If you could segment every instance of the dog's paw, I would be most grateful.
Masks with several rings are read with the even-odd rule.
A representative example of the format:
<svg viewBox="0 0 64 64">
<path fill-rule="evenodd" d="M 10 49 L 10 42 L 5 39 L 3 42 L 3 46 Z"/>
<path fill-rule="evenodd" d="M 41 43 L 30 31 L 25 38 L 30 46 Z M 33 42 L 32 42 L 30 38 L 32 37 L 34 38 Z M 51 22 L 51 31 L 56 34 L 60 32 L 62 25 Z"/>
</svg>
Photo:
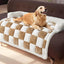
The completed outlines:
<svg viewBox="0 0 64 64">
<path fill-rule="evenodd" d="M 41 30 L 43 29 L 40 27 L 36 29 Z"/>
<path fill-rule="evenodd" d="M 35 29 L 42 30 L 42 28 L 36 25 L 32 25 L 33 28 Z"/>
</svg>

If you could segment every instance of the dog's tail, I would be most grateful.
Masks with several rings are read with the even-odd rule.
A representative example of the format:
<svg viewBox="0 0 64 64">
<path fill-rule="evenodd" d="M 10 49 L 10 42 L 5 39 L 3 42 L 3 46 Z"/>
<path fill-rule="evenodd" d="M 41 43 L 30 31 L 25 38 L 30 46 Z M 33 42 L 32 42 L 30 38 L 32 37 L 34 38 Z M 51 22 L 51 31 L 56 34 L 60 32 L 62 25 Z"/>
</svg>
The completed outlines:
<svg viewBox="0 0 64 64">
<path fill-rule="evenodd" d="M 23 21 L 23 17 L 18 18 L 14 19 L 14 21 L 22 22 Z"/>
</svg>

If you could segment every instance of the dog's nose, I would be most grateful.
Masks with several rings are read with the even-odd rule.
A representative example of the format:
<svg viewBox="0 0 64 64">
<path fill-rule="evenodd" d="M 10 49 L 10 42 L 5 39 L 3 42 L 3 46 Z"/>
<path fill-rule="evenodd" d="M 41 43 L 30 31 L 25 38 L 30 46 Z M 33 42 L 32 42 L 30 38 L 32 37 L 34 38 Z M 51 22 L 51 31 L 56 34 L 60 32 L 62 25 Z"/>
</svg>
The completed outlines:
<svg viewBox="0 0 64 64">
<path fill-rule="evenodd" d="M 45 12 L 47 12 L 47 9 L 45 9 Z"/>
<path fill-rule="evenodd" d="M 41 13 L 43 13 L 42 10 Z"/>
</svg>

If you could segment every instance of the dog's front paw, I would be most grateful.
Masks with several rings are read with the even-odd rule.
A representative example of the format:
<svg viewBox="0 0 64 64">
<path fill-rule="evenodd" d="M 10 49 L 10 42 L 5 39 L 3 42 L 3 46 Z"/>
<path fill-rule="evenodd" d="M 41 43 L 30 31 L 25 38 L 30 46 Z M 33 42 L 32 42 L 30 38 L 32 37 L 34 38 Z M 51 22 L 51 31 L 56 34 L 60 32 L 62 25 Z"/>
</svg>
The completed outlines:
<svg viewBox="0 0 64 64">
<path fill-rule="evenodd" d="M 32 25 L 33 28 L 35 29 L 42 30 L 42 28 L 36 25 Z"/>
<path fill-rule="evenodd" d="M 42 30 L 42 28 L 40 27 L 36 28 L 39 30 Z"/>
</svg>

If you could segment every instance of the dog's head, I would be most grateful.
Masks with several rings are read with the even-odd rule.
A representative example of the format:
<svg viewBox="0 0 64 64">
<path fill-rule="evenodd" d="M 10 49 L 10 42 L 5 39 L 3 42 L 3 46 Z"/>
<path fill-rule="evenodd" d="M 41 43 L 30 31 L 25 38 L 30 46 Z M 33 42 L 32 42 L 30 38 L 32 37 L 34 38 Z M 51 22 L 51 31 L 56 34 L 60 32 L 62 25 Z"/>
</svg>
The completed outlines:
<svg viewBox="0 0 64 64">
<path fill-rule="evenodd" d="M 46 9 L 45 6 L 39 6 L 36 10 L 35 12 L 37 16 L 37 14 L 45 15 L 47 11 L 47 7 Z"/>
</svg>

